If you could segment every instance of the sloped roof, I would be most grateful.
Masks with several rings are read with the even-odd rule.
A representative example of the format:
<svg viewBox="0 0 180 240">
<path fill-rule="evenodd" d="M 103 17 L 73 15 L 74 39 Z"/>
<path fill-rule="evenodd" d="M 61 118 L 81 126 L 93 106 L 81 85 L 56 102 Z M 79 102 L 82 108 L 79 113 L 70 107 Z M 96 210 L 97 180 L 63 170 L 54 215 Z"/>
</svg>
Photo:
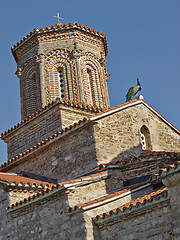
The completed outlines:
<svg viewBox="0 0 180 240">
<path fill-rule="evenodd" d="M 180 160 L 178 161 L 177 161 L 173 164 L 170 165 L 166 168 L 161 169 L 156 173 L 151 176 L 151 181 L 153 181 L 164 177 L 168 174 L 173 173 L 180 170 Z"/>
<path fill-rule="evenodd" d="M 0 165 L 0 168 L 4 168 L 18 161 L 31 154 L 45 146 L 49 143 L 54 141 L 55 140 L 60 136 L 70 132 L 74 130 L 74 129 L 78 129 L 78 127 L 81 127 L 87 120 L 87 118 L 82 118 L 84 119 L 80 120 L 56 133 L 44 140 L 39 143 L 38 143 L 29 149 L 22 153 L 21 153 L 14 157 L 10 159 L 4 163 Z"/>
<path fill-rule="evenodd" d="M 45 196 L 46 197 L 52 194 L 56 191 L 66 188 L 83 184 L 85 184 L 96 181 L 101 180 L 108 177 L 109 176 L 108 171 L 104 171 L 99 173 L 89 175 L 87 176 L 81 177 L 67 181 L 63 182 L 61 182 L 55 185 L 51 184 L 52 185 L 47 188 L 42 190 L 42 192 L 38 193 L 35 194 L 31 196 L 13 204 L 7 207 L 7 210 L 9 210 L 21 207 L 21 206 L 25 206 L 25 204 L 28 204 L 33 202 L 33 200 L 38 201 L 41 197 Z"/>
<path fill-rule="evenodd" d="M 180 130 L 178 129 L 161 115 L 149 105 L 142 99 L 142 96 L 138 96 L 138 97 L 134 99 L 124 103 L 108 109 L 103 109 L 103 111 L 95 114 L 94 116 L 85 117 L 77 122 L 67 127 L 56 133 L 44 140 L 38 143 L 34 146 L 22 153 L 14 157 L 1 165 L 0 164 L 0 168 L 4 168 L 14 163 L 31 154 L 41 148 L 52 142 L 53 142 L 58 139 L 63 135 L 70 133 L 75 130 L 80 128 L 89 123 L 97 120 L 112 114 L 116 112 L 120 111 L 138 104 L 142 104 L 149 108 L 149 109 L 157 115 L 167 124 L 172 128 L 178 133 L 180 134 Z"/>
<path fill-rule="evenodd" d="M 93 218 L 94 221 L 97 222 L 106 219 L 110 218 L 116 215 L 120 215 L 120 214 L 125 212 L 129 210 L 129 211 L 136 208 L 137 209 L 143 205 L 145 205 L 152 202 L 156 200 L 161 200 L 159 199 L 163 197 L 166 198 L 167 196 L 167 187 L 163 187 L 163 188 L 157 190 L 150 193 L 151 194 L 144 195 L 144 196 L 131 201 L 117 208 L 113 209 L 110 211 L 100 214 Z"/>
<path fill-rule="evenodd" d="M 0 173 L 0 181 L 1 183 L 5 183 L 9 186 L 27 187 L 40 188 L 48 188 L 54 185 L 54 184 L 49 183 L 42 181 L 37 180 L 25 177 L 17 175 L 16 173 L 12 173 L 6 172 L 7 173 L 1 172 Z"/>
<path fill-rule="evenodd" d="M 100 164 L 99 167 L 100 169 L 105 168 L 106 168 L 111 165 L 113 165 L 120 164 L 124 166 L 127 165 L 138 162 L 141 162 L 143 160 L 152 160 L 157 159 L 155 160 L 162 159 L 171 159 L 176 160 L 180 159 L 180 152 L 174 152 L 156 151 L 144 151 L 146 152 L 142 152 L 138 157 L 132 155 L 125 159 L 111 162 L 110 163 Z"/>
<path fill-rule="evenodd" d="M 140 183 L 126 188 L 124 188 L 120 190 L 106 195 L 96 199 L 89 201 L 85 203 L 81 204 L 71 207 L 69 207 L 68 212 L 71 212 L 82 209 L 89 206 L 93 206 L 95 204 L 103 204 L 103 202 L 108 202 L 106 201 L 110 200 L 108 203 L 111 201 L 113 201 L 113 198 L 120 196 L 126 193 L 128 193 L 133 190 L 137 189 L 142 186 L 147 185 L 147 182 L 142 182 L 144 183 Z"/>
<path fill-rule="evenodd" d="M 64 99 L 57 98 L 55 99 L 57 100 L 53 101 L 44 107 L 39 109 L 38 111 L 30 115 L 3 133 L 0 134 L 0 138 L 2 139 L 19 128 L 31 121 L 35 118 L 42 114 L 54 106 L 58 104 L 61 104 L 77 108 L 89 111 L 96 113 L 98 112 L 102 112 L 103 110 L 103 109 L 96 106 L 90 105 L 85 104 L 80 102 L 72 101 Z"/>
<path fill-rule="evenodd" d="M 130 107 L 141 103 L 145 106 L 156 115 L 163 121 L 177 132 L 180 134 L 180 130 L 177 128 L 165 118 L 158 112 L 153 108 L 144 100 L 142 95 L 141 95 L 129 101 L 124 103 L 108 109 L 106 109 L 99 113 L 97 113 L 93 116 L 90 116 L 91 121 L 97 120 L 101 118 L 105 117 L 114 113 L 122 110 L 128 107 Z"/>
<path fill-rule="evenodd" d="M 39 34 L 50 32 L 51 33 L 55 31 L 66 30 L 73 29 L 77 29 L 87 33 L 89 33 L 99 37 L 103 39 L 104 43 L 104 46 L 106 54 L 108 53 L 108 46 L 107 41 L 106 34 L 97 30 L 91 28 L 84 25 L 82 25 L 76 22 L 72 23 L 64 24 L 58 23 L 54 26 L 47 27 L 34 29 L 32 32 L 31 32 L 11 48 L 12 52 L 14 52 L 17 48 L 23 44 L 31 38 L 36 35 Z"/>
</svg>

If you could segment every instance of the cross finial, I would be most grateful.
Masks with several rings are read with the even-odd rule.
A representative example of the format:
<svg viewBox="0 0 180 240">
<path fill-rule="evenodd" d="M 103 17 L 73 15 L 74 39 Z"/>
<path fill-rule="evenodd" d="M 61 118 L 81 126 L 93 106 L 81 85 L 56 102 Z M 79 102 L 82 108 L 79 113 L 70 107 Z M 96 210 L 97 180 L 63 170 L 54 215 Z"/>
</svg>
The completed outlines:
<svg viewBox="0 0 180 240">
<path fill-rule="evenodd" d="M 58 19 L 58 24 L 59 22 L 60 18 L 62 20 L 64 19 L 59 16 L 59 12 L 57 12 L 57 16 L 53 16 L 53 17 Z"/>
</svg>

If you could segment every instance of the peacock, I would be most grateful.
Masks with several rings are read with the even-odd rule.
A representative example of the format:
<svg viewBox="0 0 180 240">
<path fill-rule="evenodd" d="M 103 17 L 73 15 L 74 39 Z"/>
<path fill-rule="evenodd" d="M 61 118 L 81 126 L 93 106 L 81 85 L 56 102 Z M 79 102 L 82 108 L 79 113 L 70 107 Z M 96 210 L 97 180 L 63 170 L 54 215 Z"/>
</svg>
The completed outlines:
<svg viewBox="0 0 180 240">
<path fill-rule="evenodd" d="M 138 93 L 137 92 L 141 90 L 141 86 L 138 77 L 137 80 L 137 85 L 132 86 L 128 91 L 128 92 L 126 96 L 126 102 L 132 99 L 130 98 Z"/>
</svg>

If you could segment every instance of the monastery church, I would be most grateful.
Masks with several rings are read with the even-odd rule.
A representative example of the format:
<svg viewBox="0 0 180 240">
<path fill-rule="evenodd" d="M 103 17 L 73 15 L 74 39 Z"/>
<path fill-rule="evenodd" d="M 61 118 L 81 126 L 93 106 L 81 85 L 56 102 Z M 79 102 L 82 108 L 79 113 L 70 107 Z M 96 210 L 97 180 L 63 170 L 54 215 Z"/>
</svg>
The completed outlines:
<svg viewBox="0 0 180 240">
<path fill-rule="evenodd" d="M 74 22 L 69 24 L 63 24 L 59 23 L 54 26 L 36 29 L 11 48 L 17 65 L 16 73 L 20 82 L 21 112 L 21 122 L 1 134 L 0 138 L 7 144 L 8 159 L 0 166 L 0 240 L 130 240 L 148 239 L 153 240 L 180 240 L 180 131 L 147 103 L 141 95 L 127 102 L 111 108 L 109 102 L 107 83 L 109 76 L 106 69 L 106 57 L 108 53 L 106 34 Z"/>
</svg>

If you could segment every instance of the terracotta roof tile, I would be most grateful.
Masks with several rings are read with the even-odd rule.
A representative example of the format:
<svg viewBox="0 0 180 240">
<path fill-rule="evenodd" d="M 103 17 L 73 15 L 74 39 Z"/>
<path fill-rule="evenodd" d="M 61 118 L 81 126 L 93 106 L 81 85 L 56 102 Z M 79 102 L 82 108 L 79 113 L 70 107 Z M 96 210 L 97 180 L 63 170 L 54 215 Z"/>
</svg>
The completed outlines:
<svg viewBox="0 0 180 240">
<path fill-rule="evenodd" d="M 128 187 L 129 188 L 125 188 L 116 192 L 108 194 L 107 195 L 85 203 L 81 204 L 71 207 L 69 207 L 68 212 L 70 212 L 78 210 L 83 208 L 83 207 L 92 205 L 96 203 L 101 203 L 105 200 L 107 200 L 123 194 L 130 191 L 142 186 L 146 184 L 146 182 L 142 183 L 141 183 Z"/>
<path fill-rule="evenodd" d="M 161 169 L 156 173 L 151 176 L 150 180 L 153 181 L 158 179 L 162 177 L 171 172 L 173 172 L 180 168 L 180 160 L 178 161 L 177 161 L 173 164 L 171 164 L 166 168 Z M 180 158 L 180 152 L 179 154 L 179 160 Z"/>
<path fill-rule="evenodd" d="M 42 181 L 37 180 L 21 176 L 20 176 L 15 173 L 8 173 L 0 172 L 0 181 L 8 183 L 9 186 L 13 186 L 30 187 L 37 187 L 48 188 L 53 186 L 53 184 Z"/>
<path fill-rule="evenodd" d="M 108 109 L 104 109 L 101 113 L 98 113 L 93 116 L 88 117 L 91 119 L 92 119 L 99 116 L 99 117 L 103 117 L 104 112 L 105 113 L 108 113 L 109 111 L 109 114 L 113 113 L 113 110 L 121 110 L 121 108 L 125 107 L 134 103 L 142 103 L 154 113 L 157 115 L 172 128 L 177 132 L 180 134 L 180 130 L 177 128 L 172 124 L 158 112 L 154 109 L 147 103 L 146 102 L 143 98 L 142 95 L 141 95 L 129 101 L 124 103 Z"/>
<path fill-rule="evenodd" d="M 106 168 L 110 165 L 114 165 L 119 164 L 123 165 L 123 166 L 131 164 L 137 162 L 141 162 L 144 158 L 144 160 L 155 159 L 173 159 L 175 160 L 180 159 L 180 152 L 174 152 L 156 151 L 147 151 L 142 153 L 137 157 L 132 155 L 125 159 L 111 162 L 109 163 L 101 164 L 99 165 L 99 169 Z"/>
<path fill-rule="evenodd" d="M 37 150 L 46 145 L 50 142 L 67 132 L 71 131 L 72 128 L 76 128 L 81 125 L 88 121 L 88 119 L 86 118 L 82 118 L 84 119 L 77 121 L 79 122 L 74 123 L 68 127 L 67 127 L 56 133 L 44 140 L 22 153 L 21 153 L 5 162 L 6 163 L 1 164 L 0 167 L 2 169 L 16 162 L 32 153 Z"/>
<path fill-rule="evenodd" d="M 41 34 L 48 31 L 52 32 L 53 30 L 58 31 L 56 30 L 74 29 L 78 29 L 97 36 L 103 39 L 104 43 L 105 51 L 107 56 L 108 50 L 108 46 L 107 41 L 106 34 L 97 30 L 91 28 L 84 25 L 82 25 L 76 22 L 72 23 L 64 24 L 58 23 L 54 26 L 47 27 L 41 28 L 39 28 L 35 29 L 26 36 L 15 45 L 11 47 L 12 52 L 14 52 L 18 46 L 20 46 L 22 44 L 34 35 Z"/>
<path fill-rule="evenodd" d="M 124 212 L 128 210 L 130 210 L 135 207 L 137 208 L 141 205 L 145 205 L 147 202 L 151 202 L 155 200 L 159 200 L 162 197 L 167 197 L 167 188 L 165 187 L 160 189 L 159 189 L 150 193 L 150 194 L 145 195 L 142 197 L 138 198 L 123 205 L 117 208 L 113 209 L 110 211 L 106 212 L 102 214 L 97 215 L 93 220 L 96 222 L 99 220 L 107 218 L 113 215 L 117 215 L 119 213 Z"/>
<path fill-rule="evenodd" d="M 25 204 L 33 200 L 34 199 L 36 199 L 50 192 L 54 192 L 52 191 L 56 190 L 61 187 L 65 187 L 65 185 L 72 185 L 74 183 L 84 183 L 84 182 L 89 180 L 89 176 L 87 176 L 83 178 L 83 180 L 80 178 L 75 179 L 63 182 L 57 183 L 59 184 L 53 185 L 53 184 L 47 188 L 42 190 L 40 193 L 37 193 L 31 196 L 13 204 L 7 207 L 7 210 L 10 210 Z M 92 177 L 91 181 L 95 181 L 103 178 L 108 176 L 108 171 L 104 171 L 97 174 L 93 174 L 91 175 Z"/>
<path fill-rule="evenodd" d="M 59 132 L 55 134 L 54 134 L 43 141 L 37 144 L 33 147 L 18 155 L 9 160 L 0 166 L 0 168 L 4 168 L 12 163 L 16 162 L 26 156 L 30 154 L 36 150 L 42 147 L 48 143 L 52 140 L 56 138 L 60 135 L 63 135 L 63 133 L 69 131 L 73 128 L 76 128 L 77 126 L 89 121 L 89 122 L 94 121 L 93 117 L 100 117 L 105 113 L 112 111 L 112 108 L 108 108 L 110 109 L 105 109 L 101 112 L 98 113 L 93 116 L 82 118 L 84 119 L 77 121 L 79 122 L 74 123 L 68 127 L 67 127 L 63 129 Z M 139 96 L 134 99 L 119 105 L 113 108 L 118 110 L 119 108 L 130 105 L 130 107 L 132 103 L 137 103 L 142 101 L 143 100 L 139 98 L 141 97 Z M 141 154 L 142 159 L 144 155 L 151 157 L 151 153 L 154 153 L 152 152 L 146 152 Z M 156 157 L 157 157 L 159 153 L 159 157 L 163 154 L 165 153 L 166 155 L 166 152 L 153 152 L 156 153 Z M 175 156 L 176 156 L 176 153 L 168 153 Z M 175 129 L 180 132 L 177 128 Z M 9 129 L 8 131 L 10 132 L 11 130 Z M 58 98 L 57 101 L 60 101 Z M 4 133 L 7 134 L 7 131 Z M 144 100 L 143 101 L 146 103 Z M 173 124 L 172 126 L 174 127 Z M 111 164 L 113 164 L 112 162 Z M 1 137 L 2 139 L 2 136 Z M 139 160 L 139 157 L 138 158 Z"/>
<path fill-rule="evenodd" d="M 124 106 L 127 106 L 132 103 L 139 101 L 139 96 L 127 102 L 125 102 L 121 104 L 114 107 L 109 108 L 107 109 L 103 109 L 102 112 L 96 113 L 95 115 L 87 117 L 90 119 L 94 117 L 100 116 L 104 113 L 107 113 L 113 110 L 120 108 Z"/>
<path fill-rule="evenodd" d="M 60 104 L 61 104 L 74 107 L 76 108 L 80 108 L 88 111 L 95 112 L 102 112 L 103 110 L 103 109 L 96 106 L 89 105 L 79 102 L 72 101 L 64 99 L 57 98 L 55 101 L 53 101 L 44 107 L 38 110 L 38 111 L 27 117 L 20 122 L 15 125 L 14 126 L 3 133 L 0 134 L 0 138 L 2 139 L 8 135 L 10 133 L 11 133 L 16 130 L 20 127 L 34 119 L 36 117 L 40 115 L 46 111 L 51 108 L 55 105 L 59 103 Z"/>
</svg>

